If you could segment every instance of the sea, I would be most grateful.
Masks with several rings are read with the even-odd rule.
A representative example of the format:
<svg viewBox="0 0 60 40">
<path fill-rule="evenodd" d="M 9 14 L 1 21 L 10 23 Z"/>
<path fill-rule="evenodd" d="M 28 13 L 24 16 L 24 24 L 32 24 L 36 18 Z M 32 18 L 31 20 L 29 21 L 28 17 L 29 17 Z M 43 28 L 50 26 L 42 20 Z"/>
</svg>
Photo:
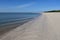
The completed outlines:
<svg viewBox="0 0 60 40">
<path fill-rule="evenodd" d="M 10 28 L 19 26 L 31 20 L 32 20 L 37 17 L 41 15 L 40 13 L 14 13 L 10 12 L 12 13 L 8 12 L 10 13 L 0 13 L 0 29 L 7 29 L 5 28 L 9 29 Z"/>
</svg>

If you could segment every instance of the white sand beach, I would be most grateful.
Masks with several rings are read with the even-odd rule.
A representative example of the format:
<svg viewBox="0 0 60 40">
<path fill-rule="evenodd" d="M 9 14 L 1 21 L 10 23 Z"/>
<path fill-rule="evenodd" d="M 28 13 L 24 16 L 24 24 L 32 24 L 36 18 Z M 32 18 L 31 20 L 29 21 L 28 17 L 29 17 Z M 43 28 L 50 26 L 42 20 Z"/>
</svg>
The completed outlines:
<svg viewBox="0 0 60 40">
<path fill-rule="evenodd" d="M 55 12 L 51 13 L 42 13 L 42 15 L 33 20 L 26 23 L 21 26 L 17 27 L 17 28 L 12 30 L 1 37 L 0 40 L 60 40 L 60 13 L 58 12 L 55 13 Z"/>
</svg>

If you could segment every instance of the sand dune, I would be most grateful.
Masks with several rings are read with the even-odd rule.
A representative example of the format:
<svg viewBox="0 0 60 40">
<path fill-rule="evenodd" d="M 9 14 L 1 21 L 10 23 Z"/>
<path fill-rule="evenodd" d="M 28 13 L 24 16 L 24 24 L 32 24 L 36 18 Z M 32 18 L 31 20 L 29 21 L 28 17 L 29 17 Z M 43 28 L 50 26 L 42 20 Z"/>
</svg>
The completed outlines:
<svg viewBox="0 0 60 40">
<path fill-rule="evenodd" d="M 58 12 L 54 13 L 42 13 L 42 15 L 35 19 L 31 21 L 28 21 L 30 22 L 23 24 L 25 25 L 20 26 L 15 29 L 14 29 L 11 31 L 7 33 L 3 36 L 0 38 L 0 40 L 60 40 L 60 13 L 56 13 Z"/>
</svg>

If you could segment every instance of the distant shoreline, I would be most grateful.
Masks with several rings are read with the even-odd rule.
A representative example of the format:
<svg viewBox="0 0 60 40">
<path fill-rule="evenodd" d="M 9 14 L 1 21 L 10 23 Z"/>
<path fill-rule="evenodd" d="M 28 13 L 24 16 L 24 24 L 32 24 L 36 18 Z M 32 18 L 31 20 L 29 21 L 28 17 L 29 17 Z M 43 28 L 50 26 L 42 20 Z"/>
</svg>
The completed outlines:
<svg viewBox="0 0 60 40">
<path fill-rule="evenodd" d="M 52 12 L 60 12 L 60 10 L 53 10 L 49 11 L 44 11 L 45 13 Z"/>
</svg>

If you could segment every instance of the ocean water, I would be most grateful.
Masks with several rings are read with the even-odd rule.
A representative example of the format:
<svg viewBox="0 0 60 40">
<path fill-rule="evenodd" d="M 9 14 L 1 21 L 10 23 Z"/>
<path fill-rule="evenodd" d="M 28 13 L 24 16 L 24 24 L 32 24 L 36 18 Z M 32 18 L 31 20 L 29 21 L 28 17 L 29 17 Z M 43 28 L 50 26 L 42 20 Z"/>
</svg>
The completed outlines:
<svg viewBox="0 0 60 40">
<path fill-rule="evenodd" d="M 18 25 L 19 23 L 19 25 L 24 23 L 28 21 L 29 21 L 29 20 L 41 15 L 40 13 L 0 13 L 0 28 L 7 27 L 14 25 Z"/>
</svg>

